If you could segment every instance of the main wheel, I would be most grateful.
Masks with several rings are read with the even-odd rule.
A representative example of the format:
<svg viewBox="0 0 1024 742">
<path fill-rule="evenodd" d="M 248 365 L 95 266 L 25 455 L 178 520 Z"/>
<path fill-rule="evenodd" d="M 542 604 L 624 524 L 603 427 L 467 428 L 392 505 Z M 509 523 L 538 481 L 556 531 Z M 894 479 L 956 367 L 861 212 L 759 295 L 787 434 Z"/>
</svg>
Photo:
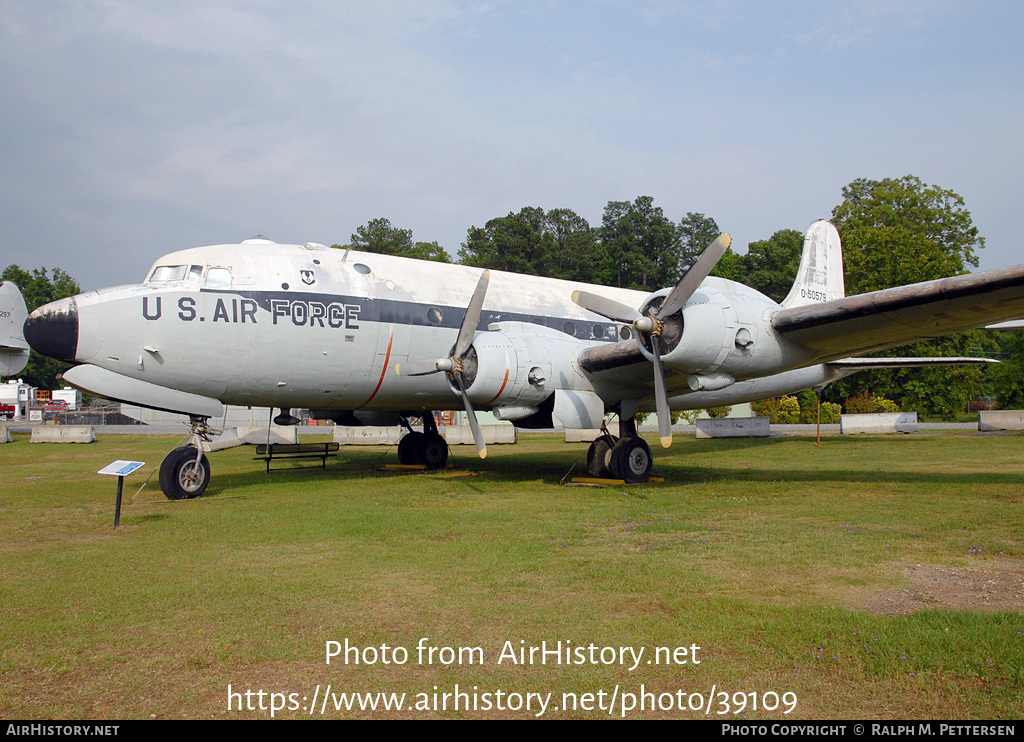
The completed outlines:
<svg viewBox="0 0 1024 742">
<path fill-rule="evenodd" d="M 425 453 L 426 436 L 420 432 L 414 431 L 407 434 L 401 438 L 398 447 L 398 456 L 400 464 L 405 465 L 426 465 Z"/>
<path fill-rule="evenodd" d="M 202 495 L 210 482 L 210 467 L 207 457 L 203 453 L 197 465 L 196 460 L 197 451 L 192 445 L 173 449 L 164 459 L 161 465 L 159 479 L 161 489 L 167 498 L 174 500 L 191 499 Z"/>
<path fill-rule="evenodd" d="M 609 478 L 613 475 L 610 469 L 611 458 L 611 454 L 614 444 L 614 440 L 608 435 L 603 435 L 594 441 L 588 450 L 587 463 L 588 472 L 592 477 L 599 478 Z"/>
<path fill-rule="evenodd" d="M 445 467 L 448 459 L 449 452 L 446 440 L 440 434 L 425 434 L 422 449 L 422 453 L 423 463 L 430 469 L 441 469 Z"/>
<path fill-rule="evenodd" d="M 611 469 L 614 474 L 628 483 L 637 483 L 647 481 L 653 465 L 653 458 L 649 447 L 643 439 L 638 437 L 626 437 L 620 439 L 612 449 L 611 460 Z"/>
</svg>

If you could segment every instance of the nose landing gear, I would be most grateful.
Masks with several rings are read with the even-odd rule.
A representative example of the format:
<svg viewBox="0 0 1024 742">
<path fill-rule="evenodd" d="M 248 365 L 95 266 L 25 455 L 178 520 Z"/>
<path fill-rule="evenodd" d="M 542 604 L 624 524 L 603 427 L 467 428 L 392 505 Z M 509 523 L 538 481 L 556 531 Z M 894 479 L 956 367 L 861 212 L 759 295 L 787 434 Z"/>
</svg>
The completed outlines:
<svg viewBox="0 0 1024 742">
<path fill-rule="evenodd" d="M 160 486 L 166 497 L 173 500 L 192 499 L 202 495 L 210 481 L 210 469 L 207 457 L 192 446 L 184 446 L 172 450 L 164 459 L 161 465 L 159 478 Z"/>
<path fill-rule="evenodd" d="M 203 494 L 209 483 L 211 474 L 208 460 L 202 449 L 203 442 L 211 440 L 213 436 L 222 432 L 209 428 L 207 417 L 191 417 L 192 439 L 189 445 L 176 448 L 169 453 L 163 460 L 160 468 L 159 481 L 161 489 L 167 498 L 172 500 L 193 499 Z"/>
</svg>

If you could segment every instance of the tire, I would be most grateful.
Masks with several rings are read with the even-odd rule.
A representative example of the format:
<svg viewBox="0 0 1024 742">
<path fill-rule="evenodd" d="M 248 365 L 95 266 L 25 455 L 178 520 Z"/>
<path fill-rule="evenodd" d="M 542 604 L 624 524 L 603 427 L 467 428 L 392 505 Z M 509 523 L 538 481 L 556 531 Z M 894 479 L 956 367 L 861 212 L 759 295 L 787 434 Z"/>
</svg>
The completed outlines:
<svg viewBox="0 0 1024 742">
<path fill-rule="evenodd" d="M 653 460 L 650 448 L 642 438 L 636 437 L 621 438 L 613 448 L 611 468 L 614 474 L 627 483 L 640 483 L 648 480 L 653 464 Z"/>
<path fill-rule="evenodd" d="M 405 465 L 426 465 L 425 453 L 426 437 L 423 433 L 414 431 L 407 434 L 401 438 L 398 447 L 398 456 L 400 464 Z"/>
<path fill-rule="evenodd" d="M 430 469 L 443 469 L 447 463 L 449 452 L 446 441 L 440 434 L 425 434 L 422 449 L 423 463 Z"/>
<path fill-rule="evenodd" d="M 614 445 L 614 441 L 609 435 L 604 435 L 594 441 L 588 450 L 587 463 L 588 472 L 592 477 L 599 478 L 610 478 L 613 476 L 610 469 L 611 457 L 611 453 Z"/>
<path fill-rule="evenodd" d="M 196 467 L 196 449 L 190 445 L 172 450 L 164 459 L 161 465 L 159 480 L 161 489 L 167 498 L 173 500 L 193 499 L 203 494 L 210 481 L 210 465 L 204 453 Z"/>
</svg>

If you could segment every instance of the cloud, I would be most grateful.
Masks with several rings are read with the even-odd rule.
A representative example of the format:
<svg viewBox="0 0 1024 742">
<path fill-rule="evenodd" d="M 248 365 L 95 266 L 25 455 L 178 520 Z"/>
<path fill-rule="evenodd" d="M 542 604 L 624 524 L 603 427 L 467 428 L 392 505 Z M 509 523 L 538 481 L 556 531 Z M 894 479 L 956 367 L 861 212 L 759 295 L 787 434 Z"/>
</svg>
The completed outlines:
<svg viewBox="0 0 1024 742">
<path fill-rule="evenodd" d="M 900 43 L 916 45 L 924 38 L 923 31 L 928 28 L 942 25 L 947 22 L 952 7 L 949 2 L 926 0 L 909 0 L 905 2 L 893 3 L 882 0 L 854 0 L 839 4 L 824 4 L 819 22 L 810 33 L 796 35 L 796 41 L 827 51 L 843 52 L 877 43 L 898 39 Z"/>
<path fill-rule="evenodd" d="M 306 3 L 85 1 L 54 6 L 8 0 L 0 8 L 0 102 L 8 116 L 0 117 L 0 151 L 8 176 L 0 185 L 0 236 L 19 261 L 63 265 L 89 287 L 137 278 L 159 252 L 264 233 L 283 241 L 344 241 L 359 224 L 383 215 L 421 240 L 436 240 L 455 252 L 470 226 L 528 205 L 573 208 L 596 223 L 606 202 L 651 194 L 673 219 L 693 210 L 708 213 L 744 244 L 786 227 L 801 228 L 830 209 L 842 185 L 856 177 L 898 177 L 910 171 L 956 191 L 958 183 L 937 181 L 947 173 L 973 173 L 968 157 L 985 166 L 978 198 L 991 200 L 1021 190 L 1015 169 L 999 161 L 1020 118 L 1020 52 L 998 35 L 1011 25 L 994 10 L 981 27 L 955 37 L 972 54 L 952 59 L 950 29 L 970 28 L 955 5 L 926 16 L 921 2 L 908 5 L 780 3 L 759 11 L 744 3 L 600 3 L 590 4 L 471 2 Z M 975 116 L 979 83 L 1000 96 L 984 117 Z M 919 57 L 906 56 L 892 41 L 920 40 Z M 953 136 L 976 144 L 969 150 L 948 146 Z M 991 36 L 981 48 L 970 34 Z"/>
</svg>

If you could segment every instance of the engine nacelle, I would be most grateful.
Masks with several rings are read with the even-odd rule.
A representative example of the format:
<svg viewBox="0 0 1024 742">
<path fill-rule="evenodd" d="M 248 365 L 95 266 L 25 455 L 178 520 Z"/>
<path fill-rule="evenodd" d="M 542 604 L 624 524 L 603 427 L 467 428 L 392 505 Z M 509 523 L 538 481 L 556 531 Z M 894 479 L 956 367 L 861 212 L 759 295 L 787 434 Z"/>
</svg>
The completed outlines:
<svg viewBox="0 0 1024 742">
<path fill-rule="evenodd" d="M 490 325 L 488 331 L 478 333 L 466 358 L 466 369 L 463 375 L 468 395 L 475 406 L 507 409 L 506 419 L 517 419 L 532 411 L 557 389 L 590 389 L 589 383 L 575 366 L 575 359 L 586 345 L 560 332 L 541 326 L 517 322 L 502 322 Z"/>
<path fill-rule="evenodd" d="M 680 312 L 665 319 L 665 328 L 659 342 L 659 349 L 664 365 L 675 371 L 692 375 L 690 381 L 691 388 L 702 389 L 722 388 L 730 384 L 732 378 L 741 377 L 755 356 L 755 348 L 763 351 L 775 344 L 765 334 L 764 324 L 761 317 L 764 307 L 748 303 L 743 296 L 731 294 L 726 298 L 715 286 L 702 286 Z M 649 308 L 660 306 L 669 289 L 653 293 L 640 312 L 646 314 Z M 640 349 L 648 358 L 652 357 L 650 338 L 640 335 Z"/>
</svg>

